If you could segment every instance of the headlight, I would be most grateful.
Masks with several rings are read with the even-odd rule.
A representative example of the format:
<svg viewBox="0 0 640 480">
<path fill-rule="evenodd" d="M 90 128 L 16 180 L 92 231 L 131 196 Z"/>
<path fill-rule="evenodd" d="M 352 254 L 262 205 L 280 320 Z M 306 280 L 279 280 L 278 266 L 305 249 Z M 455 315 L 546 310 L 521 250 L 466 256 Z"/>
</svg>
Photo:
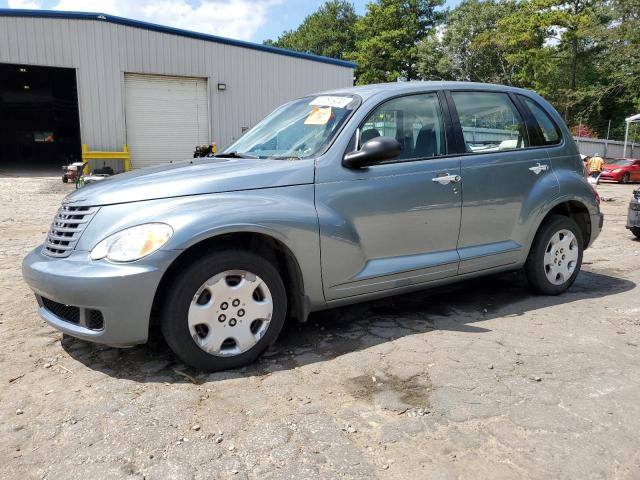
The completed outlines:
<svg viewBox="0 0 640 480">
<path fill-rule="evenodd" d="M 163 246 L 172 236 L 173 230 L 169 225 L 161 223 L 149 223 L 125 229 L 110 236 L 98 243 L 91 251 L 90 256 L 91 260 L 97 260 L 105 258 L 114 262 L 129 262 L 137 260 L 146 256 L 154 252 Z"/>
<path fill-rule="evenodd" d="M 611 172 L 614 173 L 618 173 L 622 171 L 622 169 L 615 169 Z"/>
</svg>

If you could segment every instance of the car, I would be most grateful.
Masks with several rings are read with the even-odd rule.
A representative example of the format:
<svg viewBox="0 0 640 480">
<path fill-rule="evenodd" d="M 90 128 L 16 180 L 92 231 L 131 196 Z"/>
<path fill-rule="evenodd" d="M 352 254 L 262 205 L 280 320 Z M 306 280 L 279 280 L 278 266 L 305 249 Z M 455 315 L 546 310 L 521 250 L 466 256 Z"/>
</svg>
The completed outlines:
<svg viewBox="0 0 640 480">
<path fill-rule="evenodd" d="M 561 117 L 543 98 L 530 91 L 498 85 L 449 82 L 402 82 L 347 88 L 305 96 L 281 106 L 214 158 L 197 159 L 125 173 L 72 192 L 63 201 L 43 245 L 34 249 L 23 261 L 23 277 L 35 293 L 41 317 L 63 333 L 89 341 L 122 347 L 145 343 L 151 331 L 160 330 L 177 357 L 195 368 L 215 371 L 242 366 L 253 361 L 276 340 L 286 319 L 304 322 L 312 312 L 502 272 L 523 272 L 535 293 L 559 295 L 572 285 L 580 270 L 584 250 L 598 237 L 603 221 L 597 193 L 586 181 L 579 152 Z"/>
<path fill-rule="evenodd" d="M 626 227 L 636 238 L 640 240 L 640 189 L 633 190 L 633 195 L 629 204 L 628 210 L 628 214 Z"/>
<path fill-rule="evenodd" d="M 599 181 L 613 181 L 621 183 L 640 182 L 640 159 L 624 158 L 617 158 L 615 159 L 606 159 L 600 176 L 599 177 Z"/>
</svg>

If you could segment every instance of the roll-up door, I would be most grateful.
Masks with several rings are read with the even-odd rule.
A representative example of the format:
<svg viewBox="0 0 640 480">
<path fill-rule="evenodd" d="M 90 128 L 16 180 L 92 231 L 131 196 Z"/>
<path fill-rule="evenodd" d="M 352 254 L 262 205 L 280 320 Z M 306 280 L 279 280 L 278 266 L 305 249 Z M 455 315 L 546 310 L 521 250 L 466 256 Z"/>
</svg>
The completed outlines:
<svg viewBox="0 0 640 480">
<path fill-rule="evenodd" d="M 133 74 L 125 73 L 125 110 L 127 141 L 134 169 L 188 159 L 192 157 L 195 146 L 209 143 L 209 124 L 207 80 L 202 78 Z"/>
</svg>

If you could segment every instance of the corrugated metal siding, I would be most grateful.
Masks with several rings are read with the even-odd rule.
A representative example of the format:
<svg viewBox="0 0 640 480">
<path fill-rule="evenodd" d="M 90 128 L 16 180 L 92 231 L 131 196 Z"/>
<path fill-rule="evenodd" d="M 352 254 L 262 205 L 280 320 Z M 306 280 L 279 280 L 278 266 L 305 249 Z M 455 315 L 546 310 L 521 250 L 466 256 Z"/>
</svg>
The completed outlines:
<svg viewBox="0 0 640 480">
<path fill-rule="evenodd" d="M 95 150 L 120 150 L 126 139 L 124 116 L 124 72 L 208 78 L 210 105 L 211 140 L 225 147 L 241 134 L 241 127 L 253 125 L 277 106 L 291 99 L 316 91 L 351 86 L 353 77 L 353 68 L 322 63 L 234 46 L 93 20 L 14 17 L 0 17 L 0 62 L 77 68 L 77 75 L 82 141 Z M 217 91 L 217 83 L 226 83 L 227 91 Z"/>
</svg>

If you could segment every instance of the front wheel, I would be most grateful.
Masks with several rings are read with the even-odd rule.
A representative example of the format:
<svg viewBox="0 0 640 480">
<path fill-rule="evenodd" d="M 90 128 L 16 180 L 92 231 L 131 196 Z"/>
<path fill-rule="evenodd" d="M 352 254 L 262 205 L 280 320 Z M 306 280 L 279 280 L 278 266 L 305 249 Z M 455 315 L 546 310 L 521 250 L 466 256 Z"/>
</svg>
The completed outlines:
<svg viewBox="0 0 640 480">
<path fill-rule="evenodd" d="M 196 260 L 184 269 L 174 281 L 163 304 L 161 319 L 162 332 L 171 349 L 183 362 L 196 368 L 213 371 L 239 367 L 252 362 L 270 345 L 276 340 L 284 323 L 287 303 L 285 287 L 280 276 L 274 266 L 262 257 L 244 251 L 235 250 L 209 254 Z"/>
<path fill-rule="evenodd" d="M 625 172 L 622 177 L 620 182 L 624 184 L 628 184 L 630 181 L 630 176 L 629 172 Z"/>
<path fill-rule="evenodd" d="M 529 284 L 538 293 L 546 295 L 557 295 L 563 293 L 572 285 L 580 271 L 584 249 L 582 233 L 578 225 L 570 218 L 564 216 L 554 215 L 543 222 L 536 235 L 524 268 Z"/>
<path fill-rule="evenodd" d="M 631 227 L 630 229 L 633 234 L 636 238 L 636 239 L 640 240 L 640 227 Z"/>
</svg>

